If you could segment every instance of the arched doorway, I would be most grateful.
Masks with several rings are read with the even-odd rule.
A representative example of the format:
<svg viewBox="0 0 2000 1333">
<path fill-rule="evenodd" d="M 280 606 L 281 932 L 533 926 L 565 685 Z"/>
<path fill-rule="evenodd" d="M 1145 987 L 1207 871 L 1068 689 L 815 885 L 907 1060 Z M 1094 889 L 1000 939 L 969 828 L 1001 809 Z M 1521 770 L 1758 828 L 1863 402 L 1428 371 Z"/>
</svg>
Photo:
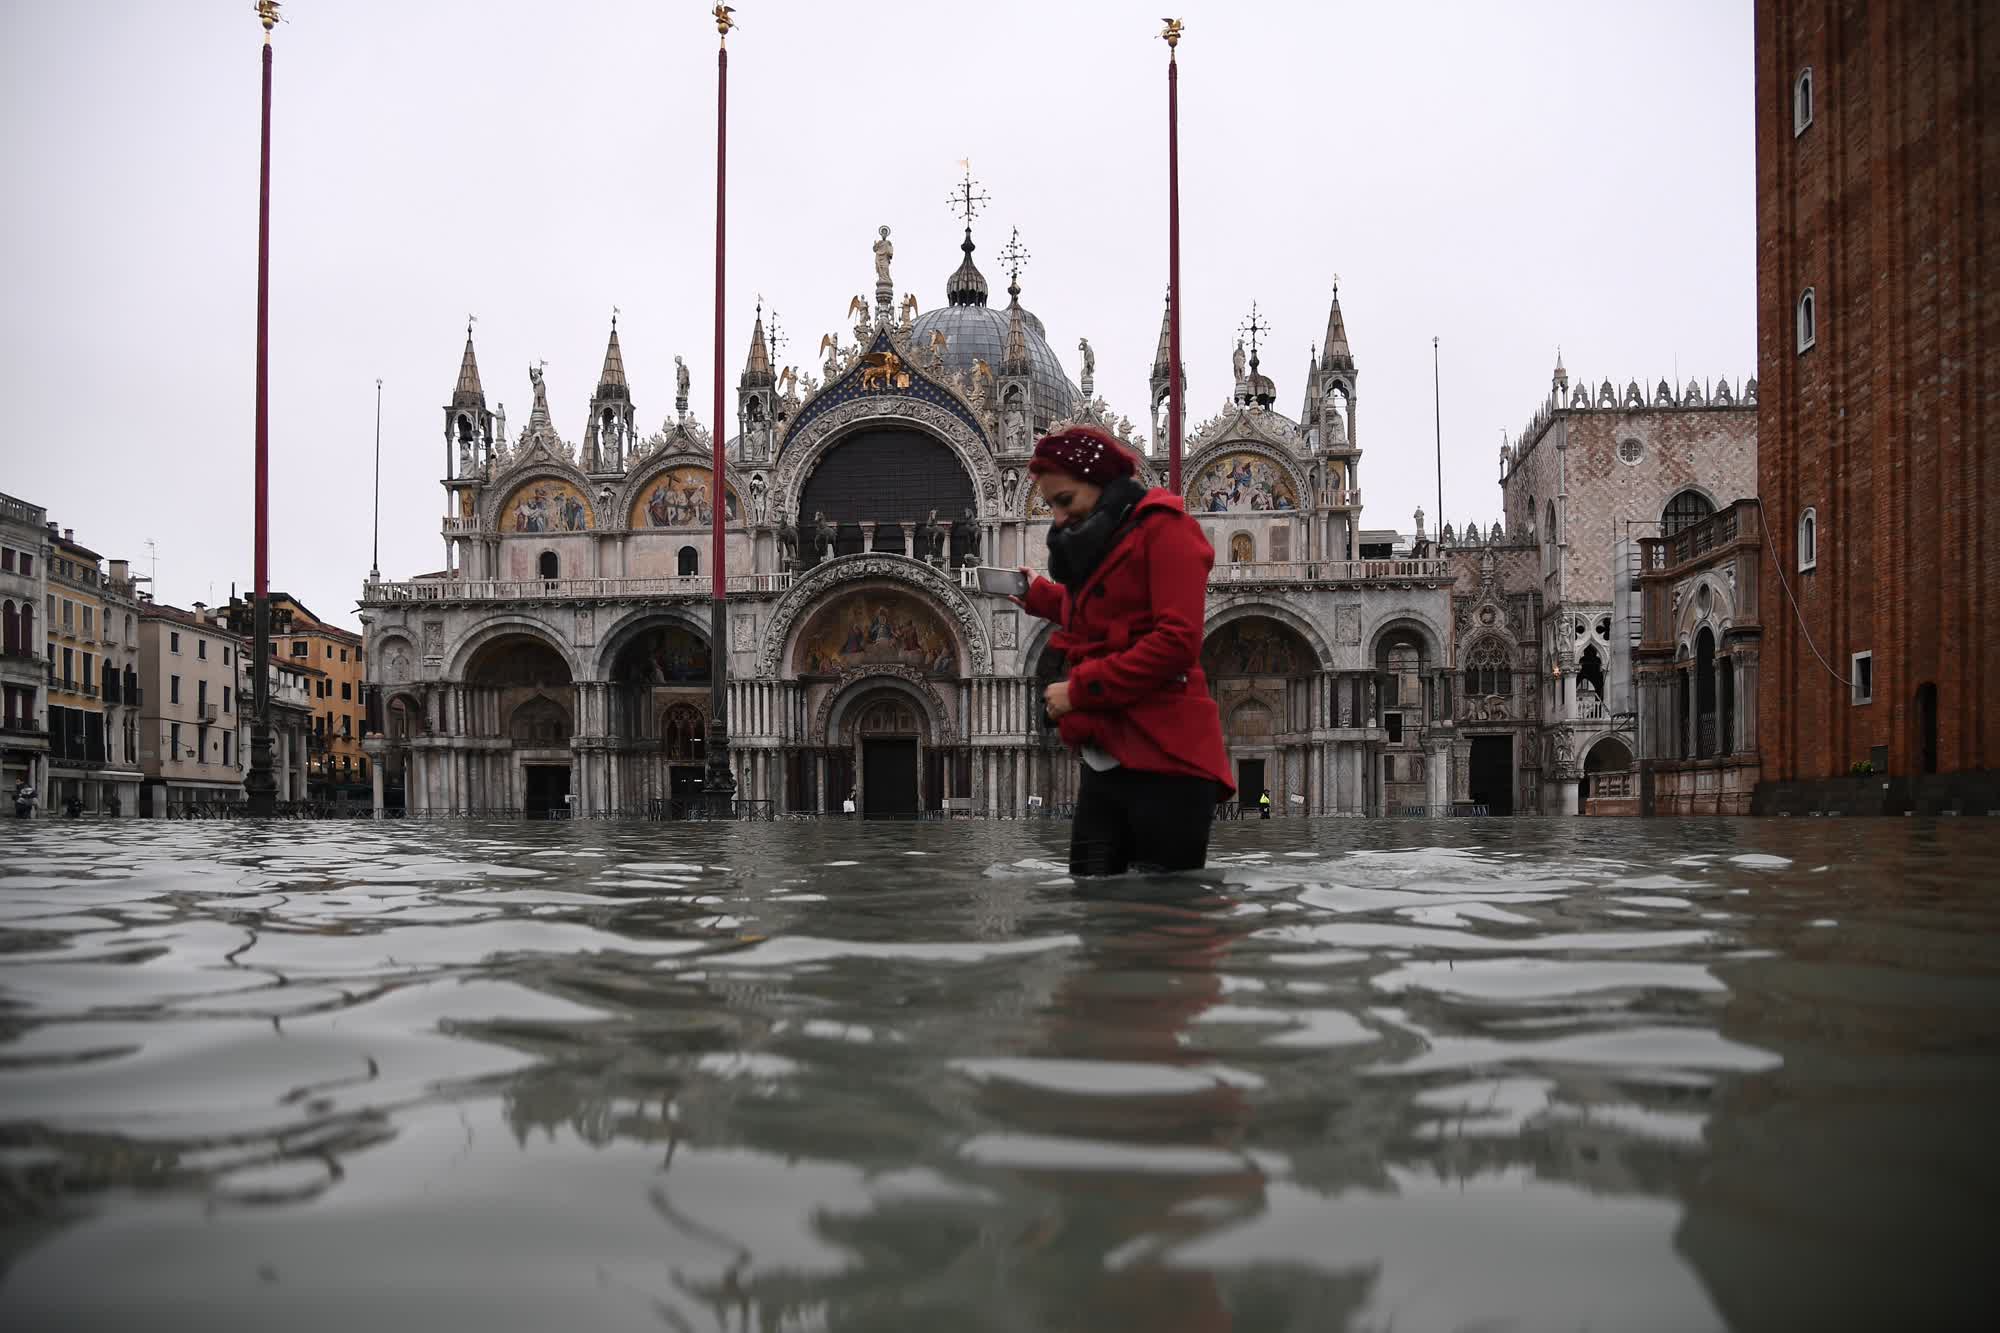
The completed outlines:
<svg viewBox="0 0 2000 1333">
<path fill-rule="evenodd" d="M 1442 719 L 1445 707 L 1444 682 L 1437 677 L 1435 652 L 1431 637 L 1414 623 L 1395 623 L 1377 638 L 1374 653 L 1375 705 L 1370 723 L 1382 732 L 1378 758 L 1382 814 L 1430 809 L 1428 761 L 1423 746 L 1430 721 Z"/>
<path fill-rule="evenodd" d="M 851 793 L 862 812 L 885 816 L 937 809 L 947 796 L 971 796 L 971 751 L 941 735 L 931 744 L 928 710 L 936 708 L 935 683 L 959 680 L 963 674 L 961 649 L 950 615 L 918 589 L 900 582 L 873 581 L 830 596 L 808 615 L 789 647 L 791 676 L 803 686 L 814 715 L 810 748 L 791 758 L 795 771 L 787 783 L 809 803 L 834 812 Z M 906 718 L 892 719 L 888 711 L 861 707 L 886 690 L 910 709 Z M 855 731 L 866 713 L 866 736 Z"/>
<path fill-rule="evenodd" d="M 609 735 L 619 759 L 616 802 L 620 808 L 639 813 L 679 816 L 700 802 L 705 776 L 705 746 L 712 659 L 706 635 L 676 619 L 654 619 L 627 628 L 618 635 L 609 661 L 610 693 Z"/>
<path fill-rule="evenodd" d="M 514 799 L 504 802 L 531 818 L 564 818 L 571 812 L 574 787 L 571 746 L 575 723 L 575 692 L 569 667 L 555 647 L 526 633 L 500 636 L 481 646 L 468 661 L 465 676 L 468 693 L 468 729 L 475 735 L 507 741 L 506 772 L 488 775 L 486 801 L 493 802 L 501 783 Z"/>
<path fill-rule="evenodd" d="M 1286 762 L 1296 744 L 1286 738 L 1307 728 L 1302 711 L 1307 705 L 1307 684 L 1317 665 L 1313 649 L 1298 632 L 1276 618 L 1258 615 L 1232 620 L 1214 630 L 1203 643 L 1202 668 L 1221 715 L 1225 741 L 1236 782 L 1238 805 L 1247 810 L 1256 807 L 1263 792 L 1270 790 L 1274 804 L 1284 809 L 1293 793 L 1302 796 L 1303 766 Z"/>
<path fill-rule="evenodd" d="M 873 549 L 904 553 L 904 524 L 921 525 L 931 511 L 954 524 L 950 540 L 951 564 L 968 548 L 963 528 L 976 505 L 974 484 L 955 453 L 938 439 L 916 430 L 887 429 L 858 432 L 830 448 L 818 461 L 802 486 L 798 522 L 805 529 L 820 512 L 837 524 L 835 555 L 856 554 L 864 549 L 864 523 L 873 525 Z"/>
<path fill-rule="evenodd" d="M 839 728 L 842 745 L 852 757 L 854 776 L 850 790 L 855 791 L 859 813 L 865 818 L 911 818 L 918 814 L 923 800 L 919 780 L 925 766 L 923 753 L 927 732 L 921 706 L 903 688 L 862 686 L 860 694 L 842 712 Z"/>
</svg>

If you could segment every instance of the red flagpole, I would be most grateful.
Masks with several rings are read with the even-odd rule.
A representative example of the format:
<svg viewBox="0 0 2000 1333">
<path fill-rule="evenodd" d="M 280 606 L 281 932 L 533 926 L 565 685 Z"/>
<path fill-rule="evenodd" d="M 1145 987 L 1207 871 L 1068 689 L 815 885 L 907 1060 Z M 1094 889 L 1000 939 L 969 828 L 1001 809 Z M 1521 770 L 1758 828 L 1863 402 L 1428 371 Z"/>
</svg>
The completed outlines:
<svg viewBox="0 0 2000 1333">
<path fill-rule="evenodd" d="M 1169 359 L 1170 391 L 1169 412 L 1169 487 L 1178 496 L 1181 492 L 1183 397 L 1180 348 L 1180 321 L 1181 317 L 1178 203 L 1177 76 L 1176 48 L 1182 30 L 1178 20 L 1171 20 L 1164 35 L 1170 46 L 1168 78 L 1169 130 Z"/>
<path fill-rule="evenodd" d="M 704 786 L 710 818 L 734 816 L 736 786 L 729 762 L 727 689 L 728 671 L 727 615 L 725 437 L 724 317 L 726 242 L 726 179 L 727 35 L 734 25 L 727 5 L 718 2 L 713 12 L 721 39 L 718 49 L 714 346 L 713 351 L 714 414 L 712 418 L 711 515 L 712 592 L 710 625 L 711 713 L 704 735 Z"/>
<path fill-rule="evenodd" d="M 727 53 L 725 44 L 718 50 L 718 122 L 717 126 L 715 280 L 712 445 L 712 600 L 719 605 L 726 600 L 724 509 L 726 492 L 724 478 L 725 449 L 724 298 L 726 248 L 726 110 Z M 719 641 L 713 646 L 711 657 L 718 657 L 723 647 Z"/>
<path fill-rule="evenodd" d="M 277 4 L 266 0 L 256 10 L 265 30 L 261 64 L 261 121 L 257 279 L 254 451 L 254 537 L 252 727 L 249 771 L 244 787 L 250 815 L 268 818 L 276 813 L 277 783 L 274 773 L 269 703 L 270 618 L 268 564 L 268 327 L 271 117 L 273 62 L 271 32 L 277 20 Z"/>
</svg>

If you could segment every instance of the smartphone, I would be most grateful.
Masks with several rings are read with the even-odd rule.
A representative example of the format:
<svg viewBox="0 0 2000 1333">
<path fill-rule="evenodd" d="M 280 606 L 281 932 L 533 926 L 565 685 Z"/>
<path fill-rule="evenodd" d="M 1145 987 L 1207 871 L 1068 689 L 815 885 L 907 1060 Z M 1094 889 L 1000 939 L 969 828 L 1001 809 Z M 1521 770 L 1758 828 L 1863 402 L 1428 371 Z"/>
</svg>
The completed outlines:
<svg viewBox="0 0 2000 1333">
<path fill-rule="evenodd" d="M 1008 597 L 1024 597 L 1028 590 L 1028 581 L 1018 569 L 980 566 L 975 569 L 977 585 L 981 592 L 990 595 Z"/>
</svg>

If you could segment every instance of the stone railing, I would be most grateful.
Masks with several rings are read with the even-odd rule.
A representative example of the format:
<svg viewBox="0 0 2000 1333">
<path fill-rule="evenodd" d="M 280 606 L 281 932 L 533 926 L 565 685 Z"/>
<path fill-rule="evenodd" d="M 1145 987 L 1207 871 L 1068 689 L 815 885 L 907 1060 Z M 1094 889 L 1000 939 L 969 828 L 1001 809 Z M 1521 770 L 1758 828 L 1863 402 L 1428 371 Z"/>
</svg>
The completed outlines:
<svg viewBox="0 0 2000 1333">
<path fill-rule="evenodd" d="M 447 535 L 475 533 L 480 532 L 480 519 L 476 516 L 446 516 L 443 520 L 443 533 Z"/>
<path fill-rule="evenodd" d="M 1575 702 L 1575 715 L 1578 720 L 1602 722 L 1609 720 L 1610 714 L 1602 698 L 1593 694 L 1585 695 L 1580 693 Z"/>
<path fill-rule="evenodd" d="M 705 574 L 685 576 L 484 580 L 441 579 L 364 583 L 364 604 L 478 601 L 529 601 L 663 597 L 706 597 L 712 589 L 711 576 Z M 730 594 L 776 594 L 788 590 L 794 577 L 791 573 L 729 574 L 726 585 Z"/>
<path fill-rule="evenodd" d="M 1223 586 L 1313 583 L 1390 583 L 1444 581 L 1450 579 L 1447 560 L 1425 559 L 1283 561 L 1217 563 L 1210 575 L 1210 587 Z"/>
</svg>

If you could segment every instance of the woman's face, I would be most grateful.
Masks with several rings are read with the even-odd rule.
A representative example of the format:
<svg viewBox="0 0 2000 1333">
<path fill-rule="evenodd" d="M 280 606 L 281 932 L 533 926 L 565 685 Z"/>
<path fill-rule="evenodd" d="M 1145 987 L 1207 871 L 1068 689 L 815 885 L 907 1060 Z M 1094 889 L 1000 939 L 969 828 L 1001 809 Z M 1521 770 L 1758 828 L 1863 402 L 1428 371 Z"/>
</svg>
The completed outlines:
<svg viewBox="0 0 2000 1333">
<path fill-rule="evenodd" d="M 1050 508 L 1055 526 L 1063 527 L 1082 520 L 1095 508 L 1102 494 L 1102 487 L 1060 471 L 1037 473 L 1037 485 Z"/>
</svg>

